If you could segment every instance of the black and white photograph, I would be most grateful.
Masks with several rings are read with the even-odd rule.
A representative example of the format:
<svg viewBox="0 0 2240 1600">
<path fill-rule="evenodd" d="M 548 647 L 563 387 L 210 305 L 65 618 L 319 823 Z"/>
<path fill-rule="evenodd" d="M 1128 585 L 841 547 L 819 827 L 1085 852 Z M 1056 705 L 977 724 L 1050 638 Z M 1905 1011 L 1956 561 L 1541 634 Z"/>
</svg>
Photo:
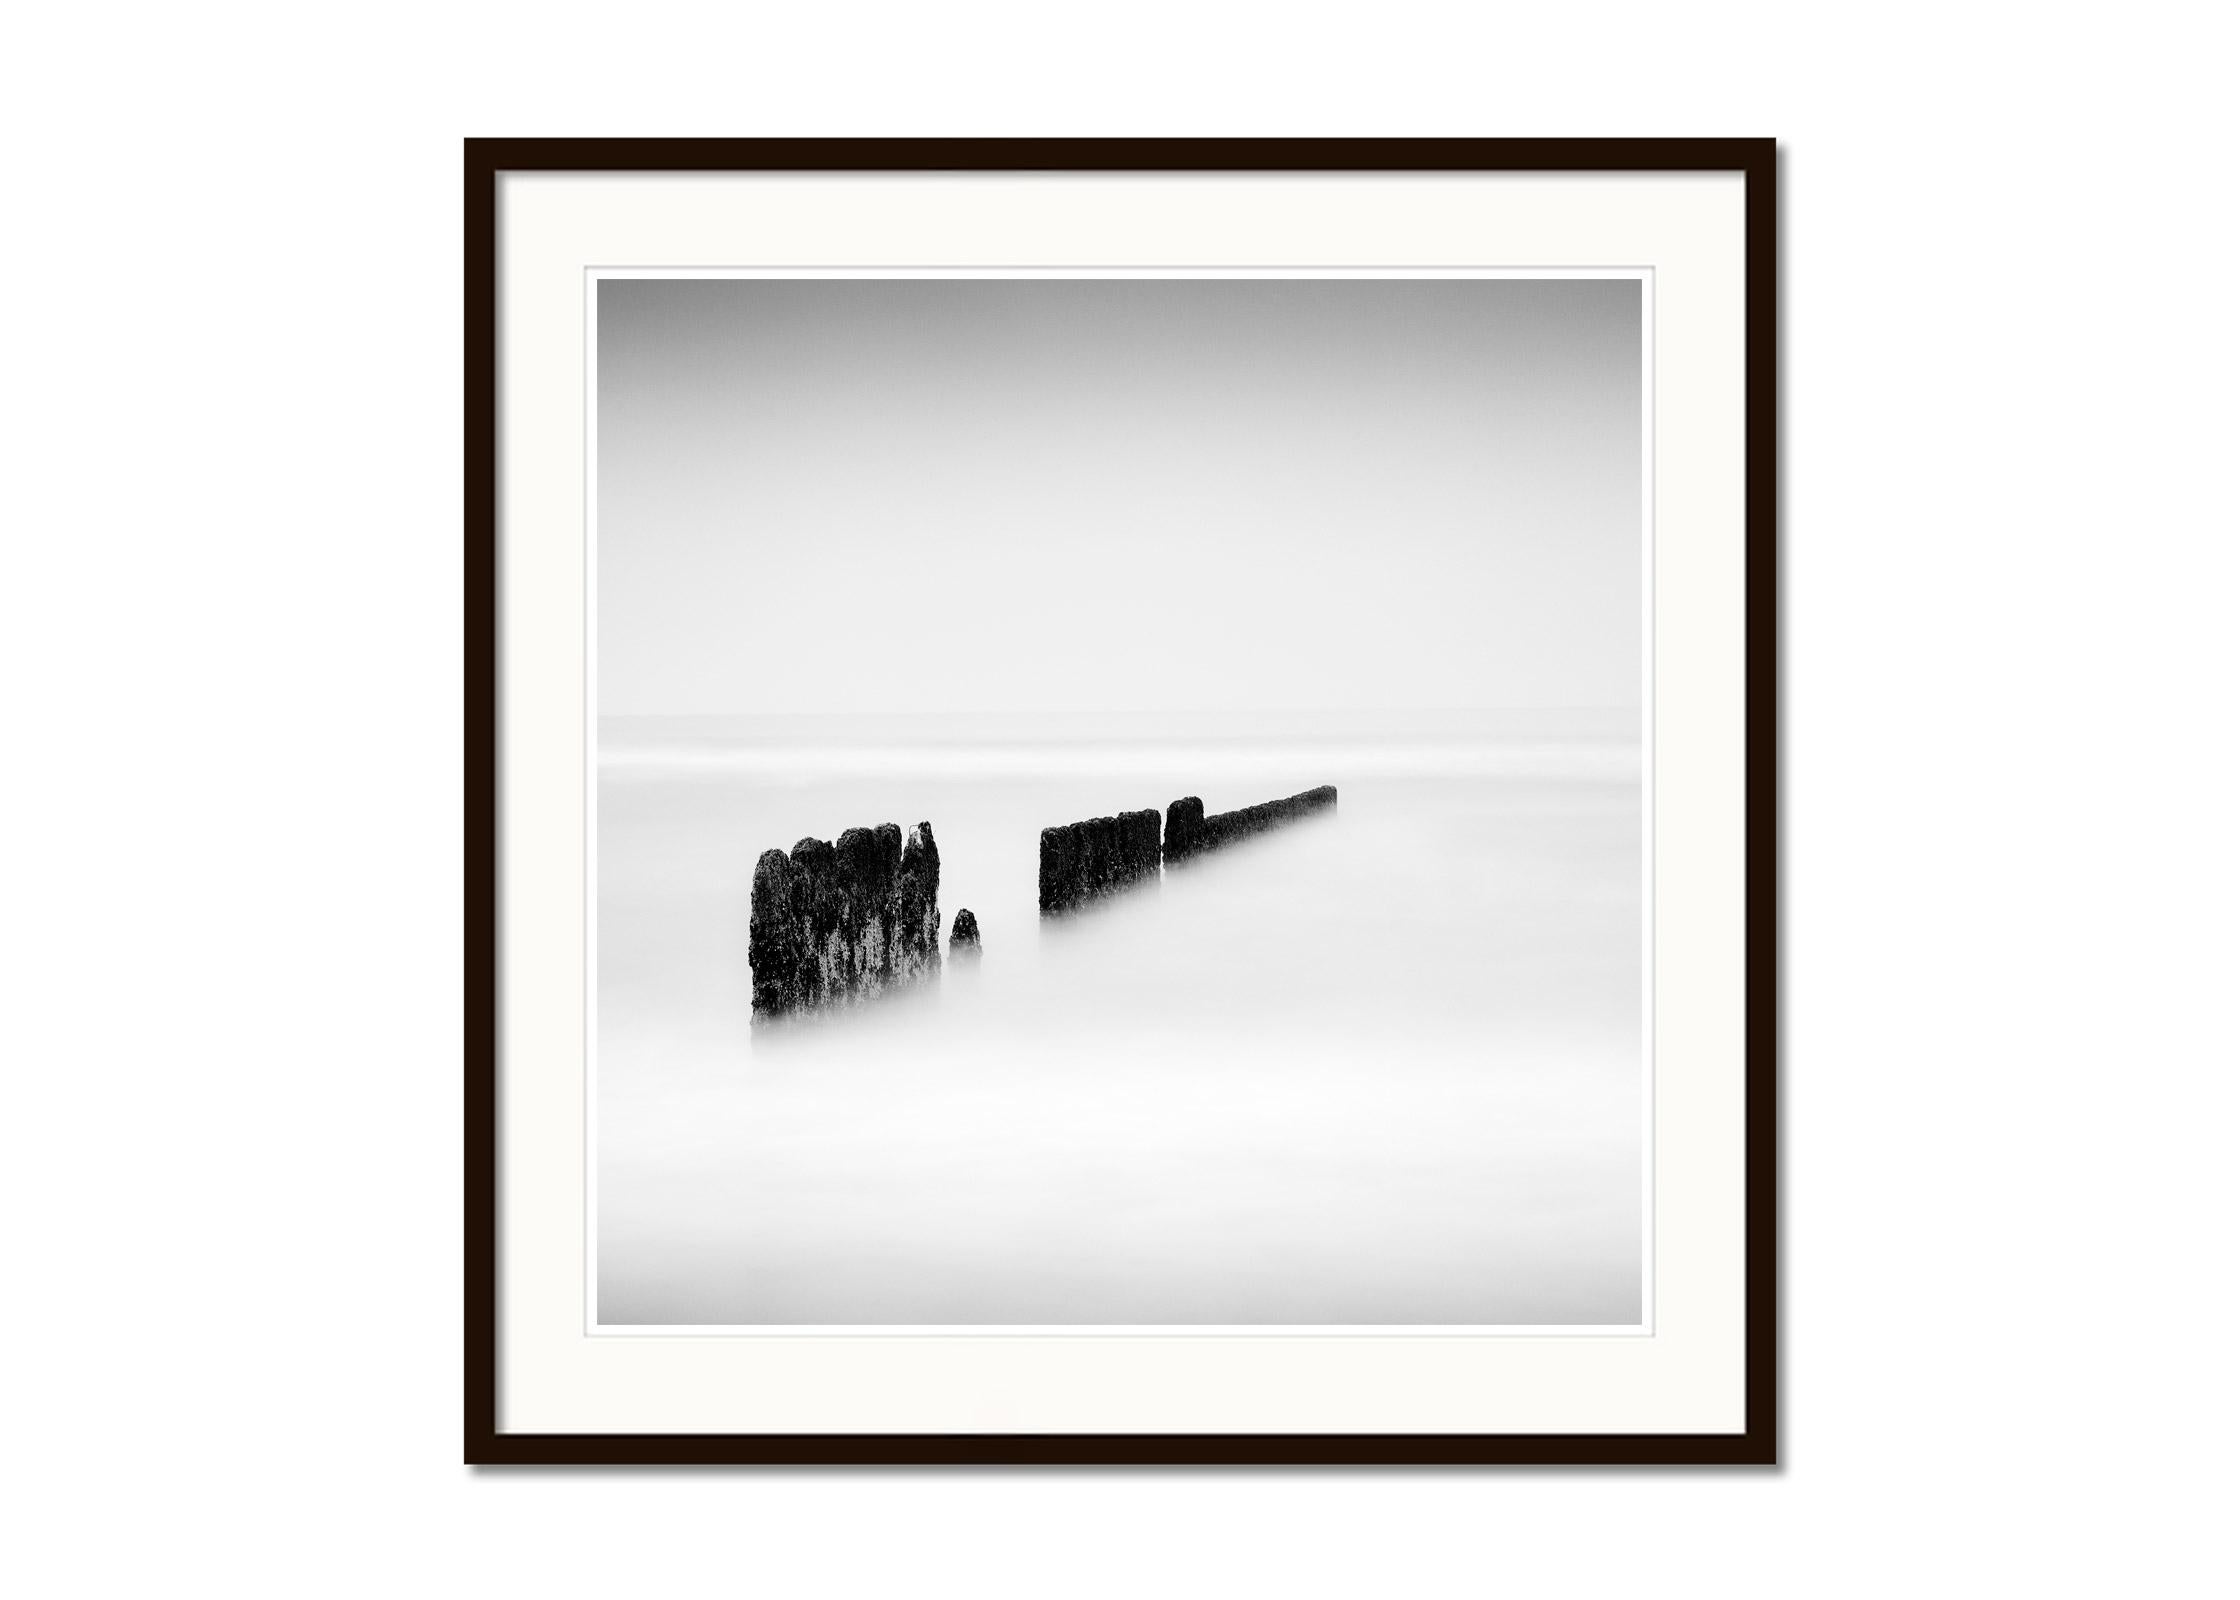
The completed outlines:
<svg viewBox="0 0 2240 1600">
<path fill-rule="evenodd" d="M 1651 531 L 1647 521 L 1649 278 L 1640 272 L 662 272 L 599 272 L 590 299 L 588 638 L 588 1330 L 600 1334 L 825 1329 L 1369 1329 L 1641 1334 L 1653 1327 L 1648 1055 Z"/>
<path fill-rule="evenodd" d="M 7 780 L 0 788 L 7 1328 L 5 1594 L 70 1597 L 914 1600 L 1679 1600 L 2240 1595 L 2233 1221 L 2240 1213 L 2240 769 L 2235 297 L 2200 281 L 2232 235 L 2232 30 L 2213 7 L 1775 6 L 847 5 L 284 7 L 256 2 L 11 11 L 5 351 Z"/>
</svg>

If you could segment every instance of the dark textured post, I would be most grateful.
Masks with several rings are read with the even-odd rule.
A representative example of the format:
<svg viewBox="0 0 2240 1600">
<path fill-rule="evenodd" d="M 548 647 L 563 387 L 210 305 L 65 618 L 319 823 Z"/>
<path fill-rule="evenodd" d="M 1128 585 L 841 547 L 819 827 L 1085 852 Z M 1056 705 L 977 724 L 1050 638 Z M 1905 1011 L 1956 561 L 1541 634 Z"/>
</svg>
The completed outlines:
<svg viewBox="0 0 2240 1600">
<path fill-rule="evenodd" d="M 796 982 L 796 1006 L 811 1006 L 823 1003 L 835 993 L 838 974 L 843 968 L 840 904 L 833 844 L 814 838 L 802 838 L 793 846 L 792 914 L 802 951 L 801 967 Z"/>
<path fill-rule="evenodd" d="M 1194 796 L 1175 801 L 1169 806 L 1165 856 L 1169 864 L 1252 836 L 1336 805 L 1336 787 L 1327 785 L 1283 799 L 1267 802 L 1207 817 L 1201 801 Z"/>
<path fill-rule="evenodd" d="M 934 973 L 940 964 L 940 917 L 938 907 L 939 855 L 930 824 L 922 821 L 912 828 L 902 848 L 899 871 L 896 878 L 891 941 L 891 980 L 905 982 Z"/>
<path fill-rule="evenodd" d="M 976 958 L 981 954 L 979 928 L 973 911 L 961 907 L 956 914 L 949 939 L 949 955 L 951 959 Z"/>
<path fill-rule="evenodd" d="M 784 851 L 768 850 L 759 858 L 754 876 L 750 918 L 749 953 L 752 973 L 753 1007 L 757 1013 L 779 1014 L 803 1003 L 802 984 L 806 943 L 803 927 L 795 912 L 796 870 Z"/>
<path fill-rule="evenodd" d="M 1041 833 L 1038 880 L 1038 902 L 1041 913 L 1046 916 L 1068 909 L 1076 902 L 1078 834 L 1076 825 L 1045 828 Z"/>
<path fill-rule="evenodd" d="M 1161 818 L 1155 809 L 1120 813 L 1117 820 L 1122 868 L 1121 885 L 1158 877 L 1161 859 Z"/>
<path fill-rule="evenodd" d="M 844 932 L 842 968 L 836 976 L 837 991 L 849 995 L 875 992 L 889 972 L 891 936 L 889 917 L 894 880 L 899 863 L 900 829 L 892 823 L 871 829 L 853 828 L 845 831 L 835 843 L 840 923 Z"/>
<path fill-rule="evenodd" d="M 1165 827 L 1164 859 L 1171 863 L 1184 859 L 1203 846 L 1205 811 L 1202 799 L 1192 796 L 1176 800 L 1167 809 Z"/>
<path fill-rule="evenodd" d="M 1056 915 L 1147 878 L 1156 878 L 1160 863 L 1160 820 L 1157 811 L 1143 810 L 1043 829 L 1040 841 L 1038 899 L 1042 915 Z"/>
<path fill-rule="evenodd" d="M 929 823 L 913 827 L 907 849 L 898 824 L 846 830 L 834 844 L 808 837 L 797 842 L 790 854 L 766 851 L 756 864 L 748 943 L 754 1010 L 758 1018 L 865 997 L 936 970 L 939 962 L 938 853 Z"/>
</svg>

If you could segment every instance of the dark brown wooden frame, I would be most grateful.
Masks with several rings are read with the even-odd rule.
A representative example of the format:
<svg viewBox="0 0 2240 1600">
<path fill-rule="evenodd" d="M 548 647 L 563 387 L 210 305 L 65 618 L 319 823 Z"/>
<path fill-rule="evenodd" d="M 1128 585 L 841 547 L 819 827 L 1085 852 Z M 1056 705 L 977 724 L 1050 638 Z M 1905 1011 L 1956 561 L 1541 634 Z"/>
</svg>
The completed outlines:
<svg viewBox="0 0 2240 1600">
<path fill-rule="evenodd" d="M 466 604 L 465 1459 L 472 1464 L 1119 1465 L 1771 1465 L 1777 1461 L 1777 918 L 1776 283 L 1775 146 L 1771 139 L 1213 140 L 981 140 L 467 139 L 465 146 L 465 586 Z M 729 171 L 943 172 L 1419 172 L 1423 171 L 1730 172 L 1745 176 L 1746 278 L 1747 1037 L 1745 1071 L 1746 1427 L 1734 1434 L 1280 1435 L 722 1435 L 526 1434 L 501 1432 L 498 1415 L 498 713 L 498 187 L 503 175 L 528 171 Z"/>
</svg>

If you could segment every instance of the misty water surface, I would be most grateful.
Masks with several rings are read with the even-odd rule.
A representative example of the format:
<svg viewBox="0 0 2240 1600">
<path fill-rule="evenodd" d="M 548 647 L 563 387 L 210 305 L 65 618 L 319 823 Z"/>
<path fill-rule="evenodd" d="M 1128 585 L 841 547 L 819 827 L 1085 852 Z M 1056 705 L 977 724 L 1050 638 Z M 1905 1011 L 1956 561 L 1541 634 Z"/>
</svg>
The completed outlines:
<svg viewBox="0 0 2240 1600">
<path fill-rule="evenodd" d="M 597 1299 L 603 1324 L 1627 1324 L 1642 1317 L 1641 813 L 1639 763 L 1631 744 L 1451 723 L 1382 731 L 1270 726 L 1254 741 L 965 727 L 652 725 L 603 729 L 598 828 Z M 942 923 L 971 906 L 986 952 L 925 988 L 813 1020 L 752 1026 L 746 940 L 752 867 L 760 851 L 857 825 L 932 821 L 942 854 Z M 1198 794 L 1219 811 L 1326 783 L 1340 786 L 1337 811 L 1202 861 L 1060 925 L 1037 918 L 1035 845 L 1041 827 Z"/>
</svg>

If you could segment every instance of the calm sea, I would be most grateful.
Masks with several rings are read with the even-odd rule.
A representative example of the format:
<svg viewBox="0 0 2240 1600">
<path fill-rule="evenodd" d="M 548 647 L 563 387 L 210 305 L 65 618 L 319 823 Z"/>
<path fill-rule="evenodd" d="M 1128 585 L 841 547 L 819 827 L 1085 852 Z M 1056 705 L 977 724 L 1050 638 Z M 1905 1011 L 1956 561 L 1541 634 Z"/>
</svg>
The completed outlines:
<svg viewBox="0 0 2240 1600">
<path fill-rule="evenodd" d="M 603 723 L 597 776 L 596 1297 L 602 1324 L 1633 1324 L 1642 1318 L 1642 767 L 1631 715 L 649 721 Z M 930 821 L 940 847 L 943 929 L 961 905 L 977 914 L 985 955 L 916 991 L 777 1028 L 752 1024 L 747 941 L 752 866 L 761 851 L 853 826 Z M 1037 838 L 1041 827 L 1197 795 L 1214 811 L 1336 783 L 1338 810 L 1194 864 L 1059 925 L 1036 915 Z"/>
</svg>

